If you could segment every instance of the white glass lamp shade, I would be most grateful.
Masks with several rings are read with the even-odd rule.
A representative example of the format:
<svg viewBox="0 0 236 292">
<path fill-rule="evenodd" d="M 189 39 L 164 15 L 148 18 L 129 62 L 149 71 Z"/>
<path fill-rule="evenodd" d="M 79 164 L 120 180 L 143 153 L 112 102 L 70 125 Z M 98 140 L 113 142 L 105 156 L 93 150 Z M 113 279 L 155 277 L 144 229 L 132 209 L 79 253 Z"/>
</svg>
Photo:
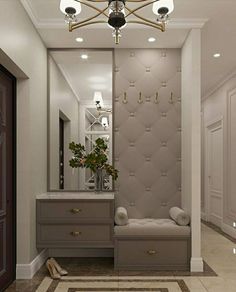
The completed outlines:
<svg viewBox="0 0 236 292">
<path fill-rule="evenodd" d="M 106 117 L 102 117 L 101 122 L 102 126 L 106 128 L 108 128 L 109 124 L 108 123 L 108 118 Z"/>
<path fill-rule="evenodd" d="M 96 92 L 94 92 L 94 101 L 95 105 L 99 105 L 102 109 L 104 106 L 104 101 L 103 103 L 102 93 L 98 91 Z"/>
<path fill-rule="evenodd" d="M 173 12 L 174 8 L 174 4 L 173 0 L 161 0 L 157 1 L 153 3 L 153 7 L 152 9 L 154 14 L 159 15 L 160 15 L 160 10 L 166 8 L 168 9 L 167 15 L 168 13 L 168 15 Z"/>
<path fill-rule="evenodd" d="M 76 11 L 75 15 L 78 15 L 81 11 L 81 4 L 78 2 L 74 0 L 61 0 L 60 5 L 60 11 L 61 9 L 62 13 L 67 14 L 65 10 L 66 10 L 66 8 L 70 7 L 75 9 Z"/>
</svg>

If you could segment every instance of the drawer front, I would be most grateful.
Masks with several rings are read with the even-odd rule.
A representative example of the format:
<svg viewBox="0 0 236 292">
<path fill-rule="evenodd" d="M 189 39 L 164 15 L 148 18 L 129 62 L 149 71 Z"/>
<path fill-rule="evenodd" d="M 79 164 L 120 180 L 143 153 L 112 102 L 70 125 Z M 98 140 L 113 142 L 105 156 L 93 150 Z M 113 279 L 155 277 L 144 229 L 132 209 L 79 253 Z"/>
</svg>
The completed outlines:
<svg viewBox="0 0 236 292">
<path fill-rule="evenodd" d="M 65 242 L 107 242 L 112 241 L 111 228 L 110 224 L 106 225 L 59 225 L 41 224 L 37 227 L 39 228 L 38 232 L 38 236 L 39 242 L 49 243 L 58 242 L 56 243 Z"/>
<path fill-rule="evenodd" d="M 137 241 L 129 240 L 119 240 L 116 244 L 116 261 L 118 266 L 130 266 L 134 265 L 141 266 L 156 266 L 161 265 L 165 266 L 186 265 L 188 264 L 188 240 L 172 240 L 174 241 L 166 240 L 157 241 L 153 240 L 141 240 Z"/>
<path fill-rule="evenodd" d="M 64 201 L 58 202 L 50 202 L 39 202 L 38 204 L 37 215 L 39 220 L 41 219 L 45 220 L 50 219 L 48 220 L 75 219 L 79 218 L 83 219 L 92 218 L 97 218 L 106 219 L 113 218 L 112 209 L 112 204 L 109 202 L 88 202 L 78 201 L 62 202 Z"/>
</svg>

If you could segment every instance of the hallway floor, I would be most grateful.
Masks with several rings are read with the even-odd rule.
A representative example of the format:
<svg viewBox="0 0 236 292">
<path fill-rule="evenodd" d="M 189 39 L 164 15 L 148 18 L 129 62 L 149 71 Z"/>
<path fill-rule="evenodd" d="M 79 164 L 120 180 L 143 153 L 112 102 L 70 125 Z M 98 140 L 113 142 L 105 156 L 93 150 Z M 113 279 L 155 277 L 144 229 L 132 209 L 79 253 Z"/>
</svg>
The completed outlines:
<svg viewBox="0 0 236 292">
<path fill-rule="evenodd" d="M 236 248 L 236 244 L 204 224 L 202 224 L 202 252 L 204 260 L 218 275 L 217 277 L 212 270 L 206 265 L 204 273 L 196 274 L 191 274 L 187 272 L 117 272 L 113 270 L 113 261 L 110 259 L 80 259 L 80 263 L 77 259 L 59 259 L 60 264 L 69 270 L 69 277 L 63 277 L 61 281 L 53 281 L 49 278 L 45 267 L 42 267 L 33 280 L 18 280 L 5 291 L 10 292 L 16 291 L 25 292 L 39 292 L 98 291 L 144 291 L 189 292 L 236 292 L 236 256 L 232 250 Z M 99 288 L 99 285 L 104 285 L 103 289 Z"/>
</svg>

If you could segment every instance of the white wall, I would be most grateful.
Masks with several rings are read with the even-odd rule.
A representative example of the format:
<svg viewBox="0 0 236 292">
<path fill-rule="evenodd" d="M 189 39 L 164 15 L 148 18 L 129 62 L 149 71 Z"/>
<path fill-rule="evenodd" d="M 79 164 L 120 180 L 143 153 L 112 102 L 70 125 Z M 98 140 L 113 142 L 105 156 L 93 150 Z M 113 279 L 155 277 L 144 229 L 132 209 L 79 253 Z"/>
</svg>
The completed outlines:
<svg viewBox="0 0 236 292">
<path fill-rule="evenodd" d="M 211 94 L 202 102 L 203 114 L 203 127 L 202 131 L 203 139 L 206 140 L 205 134 L 205 129 L 210 123 L 222 118 L 223 120 L 223 159 L 224 163 L 222 166 L 224 175 L 223 180 L 224 180 L 223 187 L 223 216 L 222 229 L 232 236 L 236 237 L 236 232 L 233 226 L 233 222 L 236 222 L 236 187 L 235 183 L 236 171 L 235 167 L 236 163 L 236 137 L 235 135 L 236 131 L 235 127 L 236 123 L 236 73 L 234 73 Z M 205 202 L 207 194 L 205 190 L 207 181 L 205 179 L 203 183 L 204 194 Z M 203 203 L 203 213 L 205 206 Z M 206 170 L 204 168 L 204 175 Z M 205 143 L 204 148 L 205 150 Z"/>
<path fill-rule="evenodd" d="M 191 271 L 196 272 L 203 271 L 203 262 L 201 256 L 201 232 L 200 228 L 201 224 L 200 220 L 201 206 L 201 125 L 201 33 L 199 29 L 194 29 L 190 31 L 182 49 L 182 206 L 191 216 L 192 255 L 191 258 Z"/>
<path fill-rule="evenodd" d="M 78 171 L 77 169 L 72 169 L 69 165 L 69 160 L 72 155 L 68 148 L 70 142 L 72 141 L 79 142 L 79 105 L 77 97 L 74 94 L 52 57 L 49 57 L 49 72 L 50 80 L 49 78 L 50 94 L 50 166 L 50 189 L 59 189 L 59 117 L 61 112 L 66 119 L 65 126 L 65 141 L 64 150 L 65 154 L 64 161 L 64 189 L 76 190 L 79 188 Z"/>
<path fill-rule="evenodd" d="M 40 193 L 45 192 L 47 188 L 46 184 L 47 180 L 47 52 L 45 47 L 23 8 L 18 0 L 0 0 L 0 62 L 18 78 L 17 87 L 17 264 L 29 264 L 35 257 L 38 253 L 36 246 L 36 234 L 35 229 L 36 225 L 35 214 L 35 196 Z M 27 75 L 28 79 L 18 79 Z"/>
</svg>

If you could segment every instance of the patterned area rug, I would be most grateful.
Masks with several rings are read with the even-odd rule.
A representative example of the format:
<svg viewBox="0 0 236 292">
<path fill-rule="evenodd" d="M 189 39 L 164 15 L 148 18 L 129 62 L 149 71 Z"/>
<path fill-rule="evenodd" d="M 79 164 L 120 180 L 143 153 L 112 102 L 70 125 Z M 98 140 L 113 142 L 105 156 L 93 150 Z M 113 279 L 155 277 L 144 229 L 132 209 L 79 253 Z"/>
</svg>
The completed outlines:
<svg viewBox="0 0 236 292">
<path fill-rule="evenodd" d="M 154 277 L 70 277 L 62 277 L 60 281 L 53 281 L 50 277 L 45 277 L 36 291 L 37 292 L 96 292 L 121 291 L 126 292 L 131 291 L 142 292 L 140 291 L 146 292 L 150 291 L 159 292 L 191 292 L 184 281 L 184 280 L 171 279 L 165 278 L 162 279 Z"/>
</svg>

